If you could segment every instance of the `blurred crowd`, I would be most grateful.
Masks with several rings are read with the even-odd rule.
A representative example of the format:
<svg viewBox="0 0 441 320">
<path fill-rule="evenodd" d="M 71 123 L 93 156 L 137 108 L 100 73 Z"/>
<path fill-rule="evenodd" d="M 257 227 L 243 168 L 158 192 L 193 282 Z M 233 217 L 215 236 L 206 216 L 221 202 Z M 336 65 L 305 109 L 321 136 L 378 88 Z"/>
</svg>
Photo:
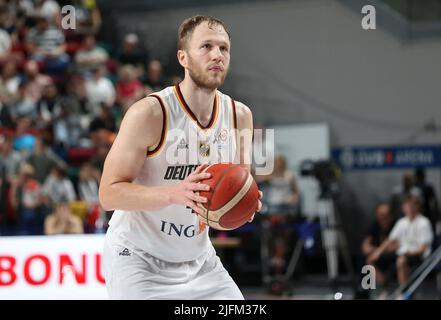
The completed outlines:
<svg viewBox="0 0 441 320">
<path fill-rule="evenodd" d="M 165 75 L 160 61 L 152 58 L 136 34 L 130 33 L 123 36 L 122 42 L 115 46 L 100 41 L 101 26 L 103 17 L 95 0 L 79 0 L 66 2 L 50 0 L 2 0 L 0 7 L 0 235 L 15 234 L 28 235 L 62 233 L 88 233 L 105 232 L 111 213 L 102 211 L 98 202 L 98 186 L 105 158 L 116 135 L 122 118 L 132 103 L 148 94 L 180 81 L 180 77 L 175 75 Z M 62 6 L 68 4 L 75 8 L 76 29 L 63 29 Z"/>
</svg>

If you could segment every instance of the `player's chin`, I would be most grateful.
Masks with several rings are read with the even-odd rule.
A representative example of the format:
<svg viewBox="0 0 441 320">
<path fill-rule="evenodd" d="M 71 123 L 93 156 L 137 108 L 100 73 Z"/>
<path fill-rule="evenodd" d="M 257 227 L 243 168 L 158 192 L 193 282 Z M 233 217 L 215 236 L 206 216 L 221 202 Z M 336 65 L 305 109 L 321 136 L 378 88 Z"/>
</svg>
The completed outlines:
<svg viewBox="0 0 441 320">
<path fill-rule="evenodd" d="M 208 78 L 210 83 L 215 84 L 219 86 L 222 85 L 226 77 L 225 73 L 217 72 L 218 73 L 211 74 Z"/>
<path fill-rule="evenodd" d="M 206 83 L 206 87 L 212 89 L 216 89 L 220 87 L 223 83 L 223 81 L 219 81 L 211 80 Z"/>
</svg>

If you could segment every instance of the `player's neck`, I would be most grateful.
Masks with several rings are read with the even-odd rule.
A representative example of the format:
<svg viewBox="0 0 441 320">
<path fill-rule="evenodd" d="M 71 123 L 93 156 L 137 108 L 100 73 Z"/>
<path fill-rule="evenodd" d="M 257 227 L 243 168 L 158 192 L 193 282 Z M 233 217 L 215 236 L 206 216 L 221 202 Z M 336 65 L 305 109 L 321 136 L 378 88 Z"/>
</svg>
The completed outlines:
<svg viewBox="0 0 441 320">
<path fill-rule="evenodd" d="M 198 87 L 191 79 L 185 78 L 179 85 L 182 94 L 189 107 L 194 114 L 199 120 L 203 122 L 207 119 L 209 120 L 212 113 L 214 100 L 215 99 L 216 89 L 212 90 L 205 88 Z"/>
</svg>

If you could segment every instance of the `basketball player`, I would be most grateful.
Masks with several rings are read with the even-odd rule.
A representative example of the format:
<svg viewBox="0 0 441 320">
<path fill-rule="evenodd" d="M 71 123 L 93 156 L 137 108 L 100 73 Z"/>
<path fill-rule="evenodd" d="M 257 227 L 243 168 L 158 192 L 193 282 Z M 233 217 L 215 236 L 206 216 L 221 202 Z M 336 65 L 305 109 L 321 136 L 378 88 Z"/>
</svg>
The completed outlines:
<svg viewBox="0 0 441 320">
<path fill-rule="evenodd" d="M 208 201 L 197 192 L 210 189 L 203 181 L 211 176 L 203 171 L 208 165 L 197 165 L 205 162 L 204 157 L 221 162 L 224 150 L 228 150 L 240 156 L 244 165 L 250 163 L 251 142 L 237 144 L 237 139 L 226 139 L 219 133 L 224 130 L 253 128 L 252 114 L 249 108 L 216 90 L 224 83 L 230 63 L 230 36 L 222 21 L 206 16 L 195 16 L 184 21 L 179 29 L 177 58 L 185 70 L 185 78 L 180 84 L 152 94 L 132 105 L 126 113 L 115 141 L 106 159 L 100 186 L 100 201 L 105 210 L 114 210 L 106 236 L 103 261 L 107 289 L 110 299 L 243 299 L 243 295 L 221 263 L 210 241 L 206 225 L 198 221 L 197 215 L 204 211 L 197 205 Z M 167 135 L 172 129 L 197 135 L 198 163 L 170 164 L 169 154 L 179 150 L 189 151 L 191 142 L 185 134 L 177 141 L 168 141 Z M 262 208 L 259 200 L 258 211 Z"/>
</svg>

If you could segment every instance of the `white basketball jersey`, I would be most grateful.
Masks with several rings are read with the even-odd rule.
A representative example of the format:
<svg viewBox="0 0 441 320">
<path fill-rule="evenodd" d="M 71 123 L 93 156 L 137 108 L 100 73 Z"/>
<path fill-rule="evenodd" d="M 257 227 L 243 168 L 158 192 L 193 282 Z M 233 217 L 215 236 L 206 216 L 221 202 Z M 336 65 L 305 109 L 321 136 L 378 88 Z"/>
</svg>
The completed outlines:
<svg viewBox="0 0 441 320">
<path fill-rule="evenodd" d="M 233 162 L 236 152 L 236 142 L 233 129 L 237 128 L 234 100 L 218 91 L 216 92 L 211 119 L 205 127 L 201 125 L 185 101 L 178 85 L 150 95 L 156 98 L 160 102 L 163 113 L 163 129 L 160 143 L 152 150 L 146 150 L 146 158 L 143 166 L 133 183 L 148 186 L 169 186 L 174 185 L 182 181 L 202 163 Z M 205 253 L 211 244 L 208 234 L 208 227 L 204 224 L 199 222 L 197 215 L 188 208 L 178 205 L 170 205 L 159 210 L 130 212 L 117 210 L 112 215 L 108 232 L 114 233 L 127 248 L 134 250 L 142 250 L 160 259 L 171 262 L 180 262 L 193 260 Z"/>
</svg>

